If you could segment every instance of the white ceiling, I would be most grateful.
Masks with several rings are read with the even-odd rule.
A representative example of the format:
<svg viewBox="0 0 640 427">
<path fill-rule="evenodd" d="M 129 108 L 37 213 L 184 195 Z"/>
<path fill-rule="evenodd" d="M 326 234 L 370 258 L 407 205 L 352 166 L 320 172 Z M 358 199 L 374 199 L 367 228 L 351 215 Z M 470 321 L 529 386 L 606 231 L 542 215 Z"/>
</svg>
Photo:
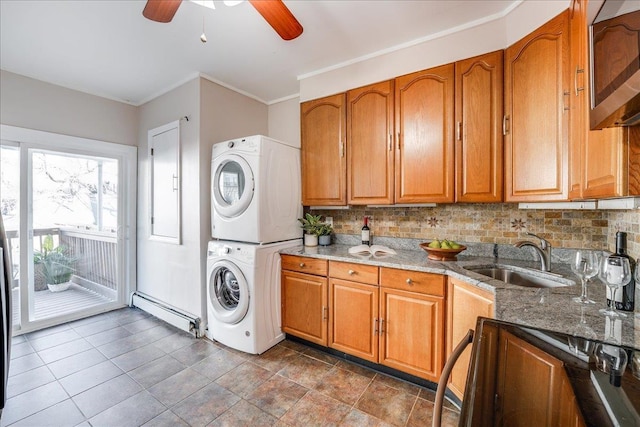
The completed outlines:
<svg viewBox="0 0 640 427">
<path fill-rule="evenodd" d="M 293 41 L 283 41 L 248 2 L 230 8 L 217 1 L 215 11 L 184 0 L 171 23 L 163 24 L 150 21 L 142 16 L 143 0 L 0 0 L 0 68 L 51 83 L 135 105 L 139 105 L 192 78 L 200 73 L 267 103 L 297 95 L 299 88 L 298 77 L 460 27 L 466 27 L 502 16 L 523 0 L 450 0 L 446 1 L 402 0 L 285 0 L 286 4 L 304 27 L 303 35 Z M 208 43 L 200 43 L 203 21 Z"/>
</svg>

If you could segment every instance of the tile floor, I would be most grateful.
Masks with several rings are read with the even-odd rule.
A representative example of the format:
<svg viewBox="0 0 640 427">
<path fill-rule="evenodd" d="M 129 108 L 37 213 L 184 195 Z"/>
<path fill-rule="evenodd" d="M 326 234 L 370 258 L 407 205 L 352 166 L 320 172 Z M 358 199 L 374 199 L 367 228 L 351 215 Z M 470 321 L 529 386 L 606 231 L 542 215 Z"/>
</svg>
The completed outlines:
<svg viewBox="0 0 640 427">
<path fill-rule="evenodd" d="M 372 371 L 291 341 L 285 341 L 259 356 L 245 354 L 203 339 L 198 340 L 137 309 L 126 308 L 14 338 L 7 401 L 0 424 L 6 426 L 251 426 L 430 426 L 434 395 L 432 391 Z M 458 412 L 444 408 L 443 426 L 457 425 Z"/>
</svg>

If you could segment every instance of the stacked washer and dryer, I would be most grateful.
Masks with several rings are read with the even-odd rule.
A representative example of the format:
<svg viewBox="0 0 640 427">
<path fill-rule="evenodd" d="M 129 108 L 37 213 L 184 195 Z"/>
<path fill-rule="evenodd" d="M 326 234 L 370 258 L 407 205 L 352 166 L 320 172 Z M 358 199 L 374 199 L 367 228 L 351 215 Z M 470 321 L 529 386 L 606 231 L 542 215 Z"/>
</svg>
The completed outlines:
<svg viewBox="0 0 640 427">
<path fill-rule="evenodd" d="M 285 338 L 281 330 L 280 301 L 280 250 L 301 245 L 301 230 L 297 220 L 302 214 L 300 178 L 300 148 L 260 135 L 216 143 L 212 150 L 211 188 L 212 210 L 212 236 L 215 240 L 209 242 L 207 257 L 207 292 L 208 320 L 207 337 L 234 349 L 259 355 Z"/>
</svg>

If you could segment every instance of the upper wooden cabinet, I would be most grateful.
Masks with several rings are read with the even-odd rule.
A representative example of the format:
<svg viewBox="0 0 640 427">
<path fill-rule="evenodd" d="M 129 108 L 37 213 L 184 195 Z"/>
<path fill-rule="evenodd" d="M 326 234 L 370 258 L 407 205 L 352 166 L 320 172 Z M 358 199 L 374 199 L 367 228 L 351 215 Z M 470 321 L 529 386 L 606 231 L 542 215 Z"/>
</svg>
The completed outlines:
<svg viewBox="0 0 640 427">
<path fill-rule="evenodd" d="M 501 50 L 455 63 L 455 109 L 456 149 L 456 202 L 499 202 L 503 200 L 503 137 L 501 128 L 503 115 L 503 51 Z"/>
<path fill-rule="evenodd" d="M 568 196 L 568 136 L 570 91 L 569 48 L 569 21 L 568 12 L 564 12 L 508 48 L 505 53 L 505 202 L 566 200 Z"/>
<path fill-rule="evenodd" d="M 454 63 L 395 78 L 395 106 L 397 145 L 395 164 L 395 203 L 454 202 L 454 139 L 453 130 L 454 108 Z"/>
<path fill-rule="evenodd" d="M 394 82 L 391 80 L 347 91 L 347 157 L 348 161 L 347 174 L 347 202 L 352 205 L 373 204 L 392 204 L 394 200 L 393 191 L 394 139 L 393 135 L 394 89 Z"/>
<path fill-rule="evenodd" d="M 340 94 L 302 103 L 300 112 L 301 122 L 301 161 L 302 183 L 302 205 L 346 205 L 346 154 L 345 150 L 346 126 L 346 111 L 345 94 Z"/>
</svg>

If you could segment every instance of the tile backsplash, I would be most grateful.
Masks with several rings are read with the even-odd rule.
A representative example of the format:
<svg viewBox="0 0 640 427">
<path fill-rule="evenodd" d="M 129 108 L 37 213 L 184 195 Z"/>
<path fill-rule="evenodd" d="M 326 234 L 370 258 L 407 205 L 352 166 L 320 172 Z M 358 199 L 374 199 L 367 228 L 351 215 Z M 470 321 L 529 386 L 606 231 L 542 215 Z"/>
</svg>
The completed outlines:
<svg viewBox="0 0 640 427">
<path fill-rule="evenodd" d="M 635 258 L 640 257 L 640 211 L 636 210 L 617 211 L 613 210 L 520 210 L 517 204 L 446 204 L 433 207 L 403 207 L 373 208 L 354 206 L 347 210 L 313 210 L 314 214 L 333 217 L 334 232 L 338 234 L 359 234 L 363 223 L 362 219 L 365 215 L 371 218 L 369 223 L 374 241 L 376 236 L 422 239 L 426 241 L 436 238 L 472 243 L 485 243 L 512 244 L 527 237 L 524 232 L 531 232 L 545 237 L 555 247 L 573 248 L 614 249 L 616 231 L 624 231 L 628 233 L 628 253 Z"/>
</svg>

